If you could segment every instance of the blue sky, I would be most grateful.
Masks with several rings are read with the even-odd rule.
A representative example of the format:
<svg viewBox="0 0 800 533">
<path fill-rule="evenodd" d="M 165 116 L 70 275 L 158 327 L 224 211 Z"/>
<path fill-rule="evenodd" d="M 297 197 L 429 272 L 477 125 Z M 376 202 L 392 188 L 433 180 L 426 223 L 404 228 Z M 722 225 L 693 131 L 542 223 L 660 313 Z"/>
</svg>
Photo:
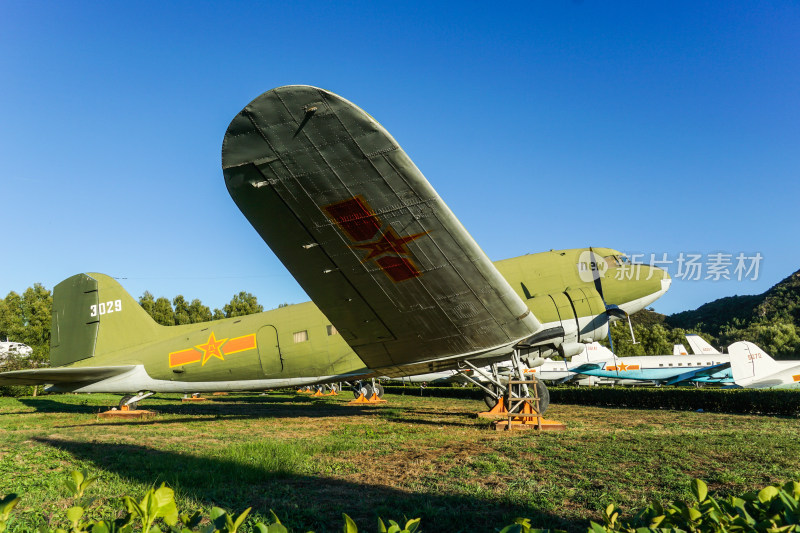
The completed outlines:
<svg viewBox="0 0 800 533">
<path fill-rule="evenodd" d="M 654 307 L 665 314 L 685 310 L 726 295 L 760 293 L 800 267 L 798 210 L 800 155 L 800 5 L 796 2 L 335 2 L 45 2 L 12 0 L 0 3 L 0 173 L 3 232 L 0 296 L 40 282 L 49 288 L 72 274 L 91 270 L 116 276 L 136 298 L 146 290 L 171 298 L 179 293 L 219 308 L 241 289 L 254 293 L 266 309 L 308 298 L 239 212 L 225 189 L 220 164 L 221 139 L 233 115 L 259 94 L 282 84 L 310 84 L 334 91 L 368 111 L 392 133 L 492 260 L 556 248 L 604 246 L 676 259 L 679 253 L 761 255 L 758 281 L 678 281 Z"/>
</svg>

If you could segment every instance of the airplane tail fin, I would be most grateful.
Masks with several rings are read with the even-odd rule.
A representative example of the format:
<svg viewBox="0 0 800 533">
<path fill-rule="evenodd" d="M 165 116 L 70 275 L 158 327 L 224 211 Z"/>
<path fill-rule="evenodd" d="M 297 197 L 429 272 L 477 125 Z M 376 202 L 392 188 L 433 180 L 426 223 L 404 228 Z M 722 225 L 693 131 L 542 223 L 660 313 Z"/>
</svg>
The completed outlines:
<svg viewBox="0 0 800 533">
<path fill-rule="evenodd" d="M 721 353 L 714 348 L 699 335 L 691 334 L 685 335 L 685 336 L 692 349 L 693 353 L 696 355 L 717 355 Z"/>
<path fill-rule="evenodd" d="M 673 348 L 673 355 L 688 355 L 688 353 L 684 345 L 682 344 L 675 344 Z"/>
<path fill-rule="evenodd" d="M 59 367 L 92 357 L 109 354 L 149 341 L 160 327 L 114 279 L 101 273 L 76 274 L 54 286 L 50 357 L 52 367 Z"/>
<path fill-rule="evenodd" d="M 731 370 L 734 381 L 737 385 L 744 387 L 761 378 L 779 371 L 779 366 L 774 359 L 769 356 L 766 352 L 753 343 L 746 341 L 741 341 L 732 344 L 727 348 L 730 356 Z"/>
<path fill-rule="evenodd" d="M 585 348 L 583 352 L 571 358 L 570 363 L 587 363 L 599 361 L 606 361 L 614 359 L 614 354 L 606 347 L 596 342 L 585 345 Z"/>
</svg>

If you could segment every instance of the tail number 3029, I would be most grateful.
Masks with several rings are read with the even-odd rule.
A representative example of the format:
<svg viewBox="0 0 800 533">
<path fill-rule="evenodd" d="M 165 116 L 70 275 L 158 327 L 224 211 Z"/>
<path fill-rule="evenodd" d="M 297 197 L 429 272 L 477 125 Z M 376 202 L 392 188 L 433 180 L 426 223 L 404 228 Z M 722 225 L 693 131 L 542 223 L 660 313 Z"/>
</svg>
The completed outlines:
<svg viewBox="0 0 800 533">
<path fill-rule="evenodd" d="M 115 312 L 120 312 L 122 307 L 120 298 L 116 300 L 104 302 L 90 306 L 90 316 L 93 317 L 108 314 Z"/>
</svg>

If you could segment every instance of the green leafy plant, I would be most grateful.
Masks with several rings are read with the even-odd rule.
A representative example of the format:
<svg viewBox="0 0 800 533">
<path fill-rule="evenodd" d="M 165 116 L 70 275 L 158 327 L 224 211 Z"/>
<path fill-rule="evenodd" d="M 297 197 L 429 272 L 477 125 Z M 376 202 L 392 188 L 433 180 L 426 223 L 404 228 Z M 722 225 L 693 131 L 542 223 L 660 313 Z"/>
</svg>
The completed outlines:
<svg viewBox="0 0 800 533">
<path fill-rule="evenodd" d="M 179 514 L 174 501 L 174 491 L 163 484 L 158 489 L 148 491 L 138 504 L 135 500 L 127 496 L 123 498 L 127 511 L 132 515 L 140 519 L 142 526 L 142 532 L 160 533 L 160 528 L 157 527 L 153 528 L 153 522 L 159 518 L 163 519 L 164 523 L 169 526 L 175 526 L 178 520 Z"/>
<path fill-rule="evenodd" d="M 741 497 L 729 497 L 719 501 L 708 495 L 708 489 L 703 481 L 696 479 L 691 482 L 691 491 L 696 501 L 691 503 L 679 502 L 663 506 L 655 501 L 643 509 L 631 521 L 621 521 L 615 505 L 609 505 L 603 513 L 604 525 L 591 522 L 590 533 L 623 532 L 632 533 L 644 530 L 664 529 L 697 532 L 731 532 L 790 533 L 800 531 L 800 483 L 790 482 L 781 487 L 769 486 L 756 493 L 748 493 Z"/>
<path fill-rule="evenodd" d="M 11 512 L 15 506 L 19 503 L 20 499 L 16 494 L 9 494 L 0 501 L 0 533 L 6 530 L 6 525 L 10 517 Z"/>
<path fill-rule="evenodd" d="M 279 519 L 271 509 L 270 511 L 273 521 L 270 525 L 265 525 L 262 523 L 256 523 L 254 527 L 258 533 L 289 533 L 286 527 L 282 525 Z"/>
<path fill-rule="evenodd" d="M 667 531 L 701 533 L 800 533 L 800 483 L 790 482 L 780 486 L 768 486 L 756 492 L 749 492 L 739 497 L 731 496 L 718 500 L 710 496 L 706 484 L 697 478 L 689 485 L 694 500 L 687 502 L 676 502 L 665 505 L 654 501 L 630 519 L 622 519 L 620 511 L 611 503 L 602 513 L 602 524 L 591 522 L 588 533 L 644 533 L 652 531 Z M 183 514 L 179 513 L 175 503 L 173 490 L 163 484 L 158 488 L 151 488 L 139 502 L 127 495 L 121 499 L 127 513 L 115 520 L 84 521 L 85 508 L 77 504 L 66 511 L 67 526 L 54 529 L 45 526 L 38 528 L 39 533 L 132 533 L 140 531 L 144 533 L 162 533 L 161 525 L 166 526 L 166 533 L 236 533 L 242 530 L 250 508 L 236 516 L 214 506 L 207 517 L 200 511 Z M 379 533 L 416 533 L 420 528 L 420 519 L 404 519 L 405 525 L 389 519 L 388 525 L 379 517 Z M 514 523 L 501 528 L 500 533 L 565 533 L 559 530 L 534 529 L 529 518 L 517 518 Z M 0 499 L 0 533 L 5 532 L 13 509 L 21 500 L 15 493 Z M 289 533 L 274 512 L 270 511 L 272 522 L 268 525 L 258 522 L 252 526 L 252 531 L 259 533 Z M 76 496 L 83 496 L 85 490 L 94 478 L 89 478 L 86 472 L 71 472 L 70 477 L 74 487 Z M 344 513 L 343 533 L 358 533 L 358 528 L 354 520 Z M 20 524 L 22 530 L 26 530 L 26 524 Z"/>
<path fill-rule="evenodd" d="M 389 520 L 389 527 L 387 528 L 382 520 L 379 517 L 379 533 L 413 533 L 419 530 L 421 519 L 405 519 L 406 521 L 405 525 L 401 527 L 398 523 L 392 520 Z M 345 517 L 350 518 L 345 515 Z"/>
</svg>

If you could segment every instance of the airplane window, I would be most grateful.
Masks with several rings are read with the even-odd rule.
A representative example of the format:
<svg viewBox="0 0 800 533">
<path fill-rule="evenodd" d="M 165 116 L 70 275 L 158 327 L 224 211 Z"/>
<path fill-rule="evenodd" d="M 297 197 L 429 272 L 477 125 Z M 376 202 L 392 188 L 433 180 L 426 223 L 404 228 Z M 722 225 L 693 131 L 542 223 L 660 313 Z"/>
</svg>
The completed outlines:
<svg viewBox="0 0 800 533">
<path fill-rule="evenodd" d="M 665 365 L 662 363 L 660 363 L 659 366 L 662 367 Z"/>
<path fill-rule="evenodd" d="M 307 330 L 302 330 L 304 331 L 295 332 L 293 335 L 294 343 L 297 343 L 304 342 L 308 340 L 308 335 Z"/>
<path fill-rule="evenodd" d="M 608 256 L 604 257 L 604 258 L 606 262 L 609 267 L 619 267 L 620 265 L 616 257 L 612 255 L 613 256 Z"/>
<path fill-rule="evenodd" d="M 692 363 L 687 363 L 687 366 L 692 366 Z"/>
<path fill-rule="evenodd" d="M 682 366 L 682 363 L 678 363 L 678 366 Z"/>
<path fill-rule="evenodd" d="M 336 335 L 338 332 L 335 327 L 331 325 L 327 325 L 326 327 L 328 336 Z"/>
<path fill-rule="evenodd" d="M 671 367 L 674 365 L 671 363 L 669 363 L 669 366 Z"/>
</svg>

